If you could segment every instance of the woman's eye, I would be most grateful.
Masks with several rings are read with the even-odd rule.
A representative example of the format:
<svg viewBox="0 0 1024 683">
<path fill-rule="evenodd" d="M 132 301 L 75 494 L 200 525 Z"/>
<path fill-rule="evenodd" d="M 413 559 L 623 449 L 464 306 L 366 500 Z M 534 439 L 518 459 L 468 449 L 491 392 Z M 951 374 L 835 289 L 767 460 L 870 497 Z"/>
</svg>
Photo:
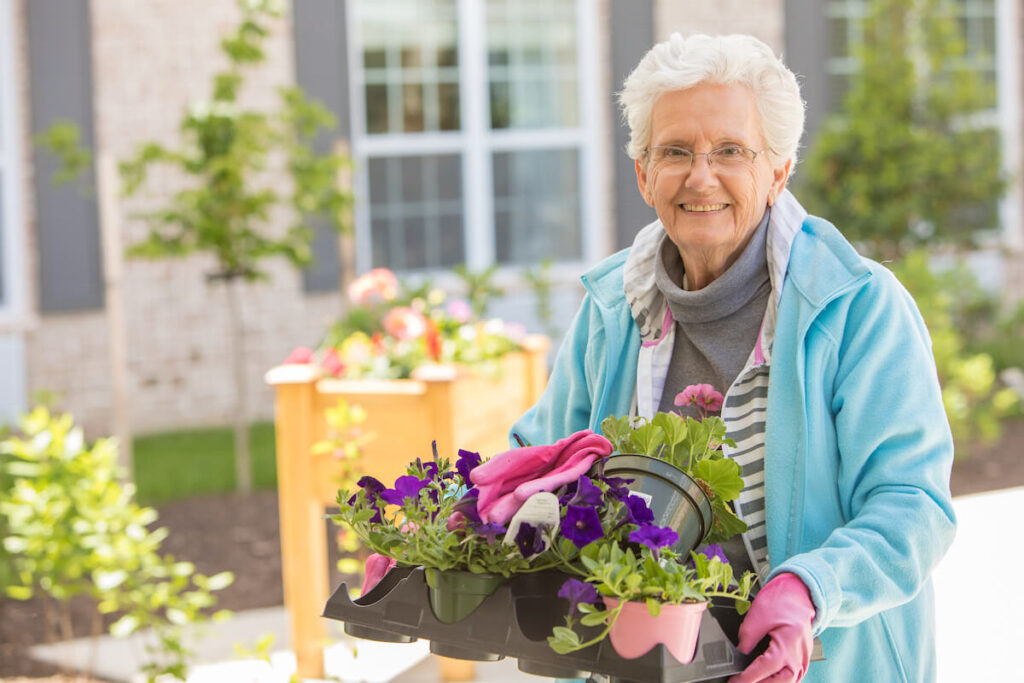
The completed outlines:
<svg viewBox="0 0 1024 683">
<path fill-rule="evenodd" d="M 729 157 L 742 156 L 743 152 L 743 148 L 738 146 L 727 146 L 717 150 L 716 153 L 722 157 Z"/>
</svg>

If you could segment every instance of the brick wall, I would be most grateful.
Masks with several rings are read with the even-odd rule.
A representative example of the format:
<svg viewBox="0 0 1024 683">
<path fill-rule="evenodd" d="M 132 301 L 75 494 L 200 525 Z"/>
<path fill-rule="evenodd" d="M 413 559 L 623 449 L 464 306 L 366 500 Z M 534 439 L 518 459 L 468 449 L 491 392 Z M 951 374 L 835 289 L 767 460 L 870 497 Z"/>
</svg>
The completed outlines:
<svg viewBox="0 0 1024 683">
<path fill-rule="evenodd" d="M 753 35 L 764 41 L 778 53 L 782 51 L 784 44 L 784 13 L 783 0 L 764 0 L 756 3 L 745 0 L 719 0 L 715 2 L 706 2 L 702 0 L 657 0 L 655 4 L 655 36 L 658 41 L 666 40 L 671 33 L 676 32 L 686 35 L 695 33 L 722 34 L 743 33 Z"/>
<path fill-rule="evenodd" d="M 183 109 L 189 101 L 208 97 L 211 75 L 227 64 L 219 49 L 219 38 L 236 24 L 237 10 L 234 0 L 92 0 L 94 98 L 97 150 L 124 160 L 144 141 L 155 140 L 173 146 Z M 185 260 L 129 261 L 123 265 L 123 292 L 131 423 L 138 433 L 186 425 L 223 424 L 230 420 L 233 392 L 228 314 L 222 284 L 207 285 L 204 275 L 213 269 L 209 258 L 196 257 Z M 76 314 L 43 316 L 28 337 L 28 361 L 30 389 L 46 388 L 62 392 L 64 406 L 94 435 L 112 431 L 108 316 L 103 310 Z M 272 265 L 273 283 L 244 286 L 243 307 L 250 409 L 265 418 L 272 414 L 272 395 L 262 381 L 262 373 L 285 356 L 294 344 L 314 344 L 338 305 L 337 295 L 303 296 L 300 276 L 283 263 Z M 246 102 L 260 107 L 277 103 L 276 87 L 294 81 L 290 26 L 281 21 L 268 41 L 268 60 L 251 80 Z M 123 241 L 127 244 L 144 235 L 144 226 L 128 217 L 132 212 L 157 203 L 159 195 L 121 203 Z M 152 185 L 170 191 L 176 179 L 162 176 Z"/>
</svg>

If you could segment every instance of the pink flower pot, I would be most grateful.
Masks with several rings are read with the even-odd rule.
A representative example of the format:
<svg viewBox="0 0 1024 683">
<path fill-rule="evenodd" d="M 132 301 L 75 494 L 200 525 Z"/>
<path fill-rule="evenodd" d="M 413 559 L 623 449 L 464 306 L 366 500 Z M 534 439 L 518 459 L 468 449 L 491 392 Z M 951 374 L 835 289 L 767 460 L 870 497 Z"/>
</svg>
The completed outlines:
<svg viewBox="0 0 1024 683">
<path fill-rule="evenodd" d="M 657 644 L 663 644 L 676 660 L 683 664 L 689 664 L 694 657 L 701 620 L 707 606 L 706 602 L 686 603 L 675 605 L 662 605 L 660 613 L 656 618 L 652 616 L 645 603 L 631 601 L 626 603 L 609 633 L 611 644 L 616 653 L 627 659 L 635 659 L 647 653 Z M 608 609 L 613 610 L 620 601 L 605 597 L 604 602 Z"/>
</svg>

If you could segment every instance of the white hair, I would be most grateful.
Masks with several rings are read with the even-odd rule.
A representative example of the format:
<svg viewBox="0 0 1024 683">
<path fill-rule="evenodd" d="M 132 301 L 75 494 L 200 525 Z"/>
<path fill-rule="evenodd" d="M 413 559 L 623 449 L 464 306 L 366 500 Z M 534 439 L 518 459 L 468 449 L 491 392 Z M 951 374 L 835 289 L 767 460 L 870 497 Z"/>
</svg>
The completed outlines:
<svg viewBox="0 0 1024 683">
<path fill-rule="evenodd" d="M 702 83 L 746 85 L 753 93 L 766 145 L 782 165 L 789 159 L 796 163 L 798 145 L 803 132 L 805 104 L 801 98 L 796 77 L 765 43 L 750 35 L 726 35 L 722 36 L 694 35 L 685 38 L 674 32 L 669 39 L 652 47 L 625 81 L 618 99 L 631 132 L 627 152 L 632 159 L 640 159 L 645 153 L 651 141 L 651 114 L 654 103 L 663 94 L 690 88 Z"/>
</svg>

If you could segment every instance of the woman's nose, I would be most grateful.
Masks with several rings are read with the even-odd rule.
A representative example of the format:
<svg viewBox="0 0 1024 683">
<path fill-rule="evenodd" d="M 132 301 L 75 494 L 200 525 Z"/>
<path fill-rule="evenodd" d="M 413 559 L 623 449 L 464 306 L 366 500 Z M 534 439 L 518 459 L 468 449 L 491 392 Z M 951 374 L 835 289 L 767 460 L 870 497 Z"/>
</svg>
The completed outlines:
<svg viewBox="0 0 1024 683">
<path fill-rule="evenodd" d="M 685 181 L 687 188 L 696 189 L 717 184 L 717 176 L 710 163 L 710 157 L 706 155 L 702 154 L 694 157 Z"/>
</svg>

